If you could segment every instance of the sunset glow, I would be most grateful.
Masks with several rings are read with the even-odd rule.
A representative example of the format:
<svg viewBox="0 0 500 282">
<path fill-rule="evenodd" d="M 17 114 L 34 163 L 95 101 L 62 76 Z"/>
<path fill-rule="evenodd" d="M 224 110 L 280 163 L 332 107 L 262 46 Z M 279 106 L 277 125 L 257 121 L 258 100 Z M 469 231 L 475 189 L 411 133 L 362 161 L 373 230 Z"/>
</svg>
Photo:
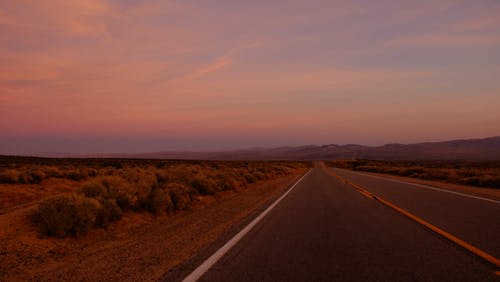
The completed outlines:
<svg viewBox="0 0 500 282">
<path fill-rule="evenodd" d="M 500 1 L 183 1 L 15 0 L 0 0 L 0 154 L 26 154 L 44 152 L 97 153 L 227 149 L 264 146 L 346 143 L 373 145 L 396 142 L 404 143 L 500 135 Z"/>
</svg>

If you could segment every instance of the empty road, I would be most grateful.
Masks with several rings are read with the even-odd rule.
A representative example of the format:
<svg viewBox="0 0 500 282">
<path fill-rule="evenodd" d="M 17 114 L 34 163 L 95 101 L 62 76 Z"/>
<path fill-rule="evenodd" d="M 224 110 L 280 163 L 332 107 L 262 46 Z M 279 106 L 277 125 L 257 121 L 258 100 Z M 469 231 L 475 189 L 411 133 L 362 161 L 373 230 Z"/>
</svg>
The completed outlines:
<svg viewBox="0 0 500 282">
<path fill-rule="evenodd" d="M 367 190 L 414 214 L 460 238 L 484 250 L 500 259 L 500 201 L 480 197 L 461 195 L 442 189 L 416 184 L 406 183 L 396 180 L 369 175 L 369 174 L 340 169 L 332 169 L 334 173 L 362 186 Z"/>
<path fill-rule="evenodd" d="M 500 277 L 494 273 L 499 269 L 399 213 L 360 193 L 330 174 L 334 172 L 361 184 L 368 189 L 458 236 L 497 256 L 500 237 L 499 204 L 482 200 L 427 189 L 370 177 L 342 170 L 331 169 L 318 165 L 297 184 L 292 191 L 201 277 L 199 281 L 500 281 Z"/>
</svg>

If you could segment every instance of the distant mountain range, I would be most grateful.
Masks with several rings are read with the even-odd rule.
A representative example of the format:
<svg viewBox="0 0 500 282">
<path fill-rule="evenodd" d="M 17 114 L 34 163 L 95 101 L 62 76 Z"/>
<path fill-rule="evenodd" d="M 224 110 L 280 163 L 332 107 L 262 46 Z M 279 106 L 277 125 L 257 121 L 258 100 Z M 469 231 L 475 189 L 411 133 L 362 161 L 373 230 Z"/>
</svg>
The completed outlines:
<svg viewBox="0 0 500 282">
<path fill-rule="evenodd" d="M 117 154 L 95 155 L 90 157 L 148 158 L 157 159 L 192 159 L 215 160 L 317 160 L 350 159 L 356 158 L 363 159 L 394 160 L 500 160 L 500 136 L 481 139 L 476 139 L 456 140 L 440 142 L 431 142 L 412 144 L 388 144 L 381 146 L 365 146 L 353 144 L 339 145 L 334 144 L 318 146 L 319 145 L 310 145 L 304 146 L 250 149 L 210 152 L 163 152 L 136 154 Z"/>
</svg>

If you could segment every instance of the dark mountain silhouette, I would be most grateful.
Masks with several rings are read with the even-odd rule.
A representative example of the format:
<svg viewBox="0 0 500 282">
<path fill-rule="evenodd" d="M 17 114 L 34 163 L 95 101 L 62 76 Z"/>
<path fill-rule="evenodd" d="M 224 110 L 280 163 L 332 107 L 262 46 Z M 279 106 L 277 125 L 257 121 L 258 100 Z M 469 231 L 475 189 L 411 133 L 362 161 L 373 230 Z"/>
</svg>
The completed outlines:
<svg viewBox="0 0 500 282">
<path fill-rule="evenodd" d="M 339 145 L 335 144 L 323 145 L 322 146 L 312 145 L 293 147 L 262 148 L 212 152 L 163 152 L 139 154 L 100 155 L 107 157 L 149 158 L 180 159 L 232 160 L 318 160 L 341 159 L 351 159 L 355 158 L 366 159 L 395 160 L 500 160 L 500 136 L 481 139 L 476 139 L 456 140 L 440 142 L 431 142 L 412 144 L 388 144 L 381 146 L 365 146 L 353 144 Z"/>
</svg>

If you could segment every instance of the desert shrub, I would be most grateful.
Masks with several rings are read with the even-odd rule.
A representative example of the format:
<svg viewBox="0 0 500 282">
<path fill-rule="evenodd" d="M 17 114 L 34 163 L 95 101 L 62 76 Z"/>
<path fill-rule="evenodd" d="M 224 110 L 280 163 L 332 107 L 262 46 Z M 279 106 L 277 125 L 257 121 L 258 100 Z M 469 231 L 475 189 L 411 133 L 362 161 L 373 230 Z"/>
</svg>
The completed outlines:
<svg viewBox="0 0 500 282">
<path fill-rule="evenodd" d="M 135 207 L 137 204 L 137 200 L 135 196 L 129 191 L 123 190 L 125 191 L 120 191 L 117 196 L 115 200 L 116 200 L 116 204 L 123 210 L 126 210 Z"/>
<path fill-rule="evenodd" d="M 158 188 L 154 188 L 156 189 L 152 189 L 149 195 L 145 204 L 147 209 L 152 212 L 155 213 L 159 213 L 163 211 L 169 211 L 173 209 L 173 204 L 169 194 L 164 191 L 165 190 Z"/>
<path fill-rule="evenodd" d="M 155 175 L 159 184 L 163 184 L 169 182 L 170 178 L 169 174 L 167 170 L 159 170 L 155 172 Z"/>
<path fill-rule="evenodd" d="M 104 176 L 93 179 L 82 186 L 82 192 L 85 196 L 98 199 L 105 199 L 114 201 L 120 209 L 124 210 L 132 208 L 139 208 L 140 204 L 138 200 L 137 192 L 134 187 L 119 176 Z M 145 199 L 149 193 L 150 189 L 143 193 L 143 194 L 141 199 Z"/>
<path fill-rule="evenodd" d="M 198 191 L 199 194 L 204 195 L 212 195 L 216 193 L 217 189 L 216 184 L 213 179 L 204 176 L 198 175 L 193 178 L 191 182 L 191 186 Z"/>
<path fill-rule="evenodd" d="M 457 174 L 462 177 L 473 177 L 481 175 L 479 174 L 475 171 L 471 169 L 459 169 L 461 170 L 456 170 Z"/>
<path fill-rule="evenodd" d="M 256 171 L 252 173 L 252 174 L 257 181 L 264 180 L 266 178 L 265 174 L 259 171 Z"/>
<path fill-rule="evenodd" d="M 79 167 L 68 171 L 66 177 L 73 180 L 78 181 L 85 180 L 91 177 L 93 177 L 97 176 L 97 170 L 92 168 L 86 167 Z"/>
<path fill-rule="evenodd" d="M 30 175 L 32 179 L 32 183 L 40 183 L 44 178 L 45 180 L 46 176 L 44 172 L 38 169 L 30 171 Z"/>
<path fill-rule="evenodd" d="M 41 170 L 37 169 L 33 169 L 31 170 L 25 171 L 19 175 L 19 182 L 26 184 L 37 184 L 41 182 L 46 176 Z"/>
<path fill-rule="evenodd" d="M 440 169 L 429 169 L 423 176 L 423 178 L 435 180 L 445 180 L 450 178 L 450 172 Z"/>
<path fill-rule="evenodd" d="M 117 198 L 121 191 L 127 190 L 126 189 L 129 184 L 129 183 L 119 176 L 106 176 L 108 177 L 103 177 L 99 179 L 98 179 L 106 189 L 106 194 L 103 196 L 106 198 Z"/>
<path fill-rule="evenodd" d="M 191 205 L 191 202 L 195 200 L 198 194 L 197 190 L 191 187 L 182 184 L 176 183 L 170 183 L 163 188 L 169 193 L 175 210 L 183 210 L 187 208 Z"/>
<path fill-rule="evenodd" d="M 256 182 L 257 181 L 256 177 L 252 174 L 251 173 L 248 173 L 244 174 L 244 177 L 247 183 L 252 184 Z"/>
<path fill-rule="evenodd" d="M 121 219 L 122 214 L 122 210 L 120 208 L 117 204 L 115 200 L 105 199 L 101 199 L 100 201 L 101 207 L 98 211 L 96 221 L 96 225 L 100 227 L 105 227 L 111 222 Z"/>
<path fill-rule="evenodd" d="M 8 169 L 0 171 L 0 182 L 3 183 L 15 183 L 19 182 L 21 174 L 18 170 L 12 169 Z"/>
<path fill-rule="evenodd" d="M 481 176 L 483 177 L 474 177 L 466 178 L 461 180 L 463 184 L 468 185 L 482 187 L 496 188 L 500 188 L 500 177 L 496 176 L 486 175 Z"/>
<path fill-rule="evenodd" d="M 238 182 L 235 178 L 234 176 L 226 174 L 221 174 L 219 175 L 218 176 L 216 182 L 218 189 L 226 191 L 229 190 L 233 190 L 237 188 L 238 186 Z"/>
<path fill-rule="evenodd" d="M 63 175 L 63 174 L 59 169 L 59 168 L 51 166 L 45 166 L 42 171 L 46 176 L 47 178 L 51 177 L 56 178 L 62 177 Z"/>
<path fill-rule="evenodd" d="M 479 177 L 467 177 L 469 178 L 465 178 L 460 181 L 462 185 L 463 184 L 473 186 L 482 186 L 483 182 Z"/>
<path fill-rule="evenodd" d="M 411 167 L 409 168 L 404 168 L 400 169 L 400 170 L 399 174 L 403 176 L 409 176 L 416 175 L 424 173 L 424 169 L 420 167 Z"/>
<path fill-rule="evenodd" d="M 484 182 L 485 186 L 493 188 L 500 188 L 500 177 L 498 176 L 494 177 L 492 177 L 492 178 Z"/>
<path fill-rule="evenodd" d="M 132 201 L 131 205 L 133 209 L 139 210 L 144 209 L 148 209 L 148 203 L 150 200 L 149 198 L 153 189 L 153 187 L 146 186 L 140 187 L 142 186 L 132 186 L 130 191 L 128 195 L 125 196 L 131 196 Z"/>
<path fill-rule="evenodd" d="M 82 186 L 82 193 L 87 197 L 96 198 L 101 197 L 105 197 L 106 194 L 107 196 L 107 188 L 103 185 L 101 181 L 97 180 L 94 180 L 94 181 L 87 183 Z"/>
<path fill-rule="evenodd" d="M 98 213 L 101 208 L 100 204 L 97 200 L 75 195 L 70 196 L 60 196 L 48 199 L 40 203 L 33 215 L 33 220 L 43 234 L 51 236 L 64 237 L 68 235 L 75 235 L 84 234 L 90 230 L 95 225 Z"/>
<path fill-rule="evenodd" d="M 126 206 L 127 201 L 131 207 L 137 209 L 142 209 L 146 205 L 149 200 L 148 197 L 151 192 L 152 188 L 157 186 L 159 184 L 157 182 L 156 169 L 151 167 L 150 169 L 134 168 L 130 168 L 122 170 L 121 176 L 122 180 L 127 183 L 120 191 L 116 197 L 119 201 L 120 206 Z"/>
<path fill-rule="evenodd" d="M 183 166 L 178 166 L 166 168 L 160 170 L 156 172 L 157 181 L 159 184 L 172 183 L 172 182 L 179 183 L 189 184 L 191 180 L 194 176 L 198 176 L 200 174 L 198 169 L 190 169 L 189 167 L 182 165 Z"/>
<path fill-rule="evenodd" d="M 144 169 L 142 168 L 127 168 L 120 171 L 120 176 L 126 181 L 130 183 L 134 183 L 145 186 L 154 186 L 157 182 L 156 170 L 153 168 Z"/>
<path fill-rule="evenodd" d="M 98 170 L 97 170 L 93 168 L 87 168 L 87 173 L 88 177 L 96 177 L 98 174 Z"/>
</svg>

